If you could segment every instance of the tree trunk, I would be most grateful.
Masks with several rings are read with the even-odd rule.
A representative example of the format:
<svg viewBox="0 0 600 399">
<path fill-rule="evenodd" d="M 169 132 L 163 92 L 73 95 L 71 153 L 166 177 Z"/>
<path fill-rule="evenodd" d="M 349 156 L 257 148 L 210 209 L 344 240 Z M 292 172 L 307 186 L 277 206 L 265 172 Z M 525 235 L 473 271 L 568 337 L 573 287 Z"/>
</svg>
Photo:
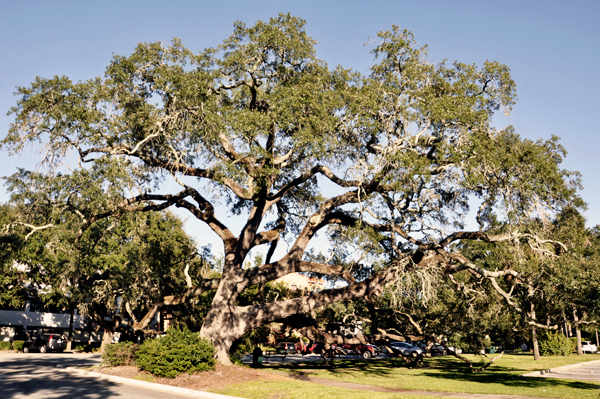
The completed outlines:
<svg viewBox="0 0 600 399">
<path fill-rule="evenodd" d="M 537 361 L 541 360 L 538 343 L 536 327 L 533 324 L 532 329 L 532 344 L 534 356 L 534 360 Z M 531 318 L 534 322 L 536 319 L 535 308 L 533 302 L 530 303 L 531 314 Z"/>
<path fill-rule="evenodd" d="M 236 311 L 235 306 L 223 303 L 218 306 L 213 302 L 213 306 L 207 315 L 202 326 L 200 333 L 201 336 L 210 340 L 213 344 L 216 350 L 216 358 L 218 363 L 225 365 L 230 365 L 231 361 L 229 357 L 230 348 L 236 339 L 242 337 L 245 332 L 245 326 L 248 322 L 243 315 Z"/>
<path fill-rule="evenodd" d="M 74 310 L 72 307 L 70 310 L 70 317 L 69 330 L 68 334 L 66 351 L 71 351 L 72 349 L 73 330 L 74 324 Z"/>
<path fill-rule="evenodd" d="M 532 342 L 533 346 L 534 360 L 538 361 L 541 360 L 541 356 L 539 350 L 537 335 L 536 327 L 532 325 Z"/>
<path fill-rule="evenodd" d="M 103 353 L 106 346 L 106 345 L 111 344 L 113 338 L 114 332 L 109 329 L 110 328 L 105 327 L 101 342 L 100 351 L 101 352 Z"/>
<path fill-rule="evenodd" d="M 577 347 L 577 355 L 582 355 L 584 354 L 582 348 L 581 332 L 579 326 L 579 319 L 578 317 L 576 308 L 574 306 L 573 311 L 574 323 L 576 331 Z"/>
<path fill-rule="evenodd" d="M 111 344 L 114 336 L 115 332 L 120 325 L 120 319 L 116 316 L 115 320 L 107 321 L 103 319 L 102 325 L 104 329 L 100 350 L 100 352 L 104 352 L 105 345 Z"/>
</svg>

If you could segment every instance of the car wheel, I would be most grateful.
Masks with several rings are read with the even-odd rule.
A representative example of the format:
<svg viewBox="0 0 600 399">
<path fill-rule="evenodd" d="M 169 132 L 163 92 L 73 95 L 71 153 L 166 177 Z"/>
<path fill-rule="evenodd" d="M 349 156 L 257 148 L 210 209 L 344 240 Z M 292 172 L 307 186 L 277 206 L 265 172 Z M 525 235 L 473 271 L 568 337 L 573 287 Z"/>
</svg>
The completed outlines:
<svg viewBox="0 0 600 399">
<path fill-rule="evenodd" d="M 45 345 L 41 345 L 39 349 L 40 353 L 46 353 L 47 351 L 47 347 Z"/>
<path fill-rule="evenodd" d="M 23 353 L 29 353 L 29 347 L 23 347 Z"/>
<path fill-rule="evenodd" d="M 368 351 L 366 351 L 362 353 L 362 357 L 365 359 L 368 359 L 372 357 L 371 352 L 367 350 Z"/>
</svg>

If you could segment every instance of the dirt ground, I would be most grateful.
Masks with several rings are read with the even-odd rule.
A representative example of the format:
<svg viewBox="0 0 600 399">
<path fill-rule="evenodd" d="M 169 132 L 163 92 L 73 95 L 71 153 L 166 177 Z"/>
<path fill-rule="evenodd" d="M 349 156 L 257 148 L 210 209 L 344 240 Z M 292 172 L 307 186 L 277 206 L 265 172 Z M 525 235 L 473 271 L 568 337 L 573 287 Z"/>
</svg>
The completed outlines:
<svg viewBox="0 0 600 399">
<path fill-rule="evenodd" d="M 156 377 L 147 372 L 139 370 L 134 366 L 103 367 L 95 368 L 94 371 L 106 374 L 135 379 L 202 391 L 222 389 L 232 384 L 252 382 L 257 381 L 279 381 L 288 380 L 288 378 L 277 374 L 240 366 L 229 366 L 217 365 L 215 371 L 197 372 L 192 375 L 185 373 L 173 379 Z"/>
</svg>

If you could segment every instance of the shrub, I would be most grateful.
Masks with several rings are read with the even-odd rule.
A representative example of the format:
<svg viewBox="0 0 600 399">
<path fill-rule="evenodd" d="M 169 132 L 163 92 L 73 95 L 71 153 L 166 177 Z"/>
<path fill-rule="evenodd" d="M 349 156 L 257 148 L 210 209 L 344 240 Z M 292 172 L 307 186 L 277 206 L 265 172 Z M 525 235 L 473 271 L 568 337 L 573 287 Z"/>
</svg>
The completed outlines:
<svg viewBox="0 0 600 399">
<path fill-rule="evenodd" d="M 110 344 L 106 346 L 102 355 L 103 362 L 107 365 L 112 366 L 130 365 L 134 363 L 135 359 L 135 354 L 138 348 L 138 345 L 131 342 L 119 342 L 121 343 Z"/>
<path fill-rule="evenodd" d="M 80 343 L 76 345 L 73 349 L 73 350 L 78 351 L 82 351 L 88 353 L 95 353 L 100 351 L 101 342 L 95 342 L 94 343 L 88 344 Z"/>
<path fill-rule="evenodd" d="M 141 345 L 136 353 L 136 363 L 139 368 L 147 371 L 156 376 L 162 377 L 173 378 L 184 372 L 192 373 L 198 371 L 215 370 L 215 362 L 214 356 L 215 352 L 213 345 L 209 342 L 199 337 L 198 333 L 192 332 L 187 329 L 181 330 L 173 328 L 169 329 L 165 337 L 147 340 Z"/>
<path fill-rule="evenodd" d="M 77 344 L 73 349 L 73 350 L 78 351 L 87 352 L 91 352 L 91 346 L 88 344 Z"/>
<path fill-rule="evenodd" d="M 11 342 L 9 341 L 0 341 L 0 350 L 10 350 L 11 348 Z"/>
<path fill-rule="evenodd" d="M 540 354 L 544 356 L 553 356 L 560 355 L 565 356 L 570 355 L 573 351 L 575 347 L 572 340 L 565 336 L 559 332 L 544 332 L 540 334 L 539 345 Z"/>
<path fill-rule="evenodd" d="M 24 342 L 26 341 L 20 340 L 16 340 L 12 342 L 12 349 L 14 350 L 21 351 L 23 350 Z"/>
</svg>

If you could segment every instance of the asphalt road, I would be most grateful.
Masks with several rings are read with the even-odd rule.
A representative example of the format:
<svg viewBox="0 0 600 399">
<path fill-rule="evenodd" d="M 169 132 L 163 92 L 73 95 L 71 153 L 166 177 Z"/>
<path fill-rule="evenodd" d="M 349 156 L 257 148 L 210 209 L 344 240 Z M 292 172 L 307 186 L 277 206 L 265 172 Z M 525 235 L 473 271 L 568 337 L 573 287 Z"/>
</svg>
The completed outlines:
<svg viewBox="0 0 600 399">
<path fill-rule="evenodd" d="M 111 399 L 115 398 L 140 399 L 182 399 L 191 397 L 131 385 L 116 383 L 92 376 L 83 376 L 64 369 L 68 367 L 88 367 L 96 365 L 101 361 L 99 355 L 93 354 L 47 354 L 34 353 L 28 354 L 17 353 L 0 355 L 0 399 Z"/>
</svg>

